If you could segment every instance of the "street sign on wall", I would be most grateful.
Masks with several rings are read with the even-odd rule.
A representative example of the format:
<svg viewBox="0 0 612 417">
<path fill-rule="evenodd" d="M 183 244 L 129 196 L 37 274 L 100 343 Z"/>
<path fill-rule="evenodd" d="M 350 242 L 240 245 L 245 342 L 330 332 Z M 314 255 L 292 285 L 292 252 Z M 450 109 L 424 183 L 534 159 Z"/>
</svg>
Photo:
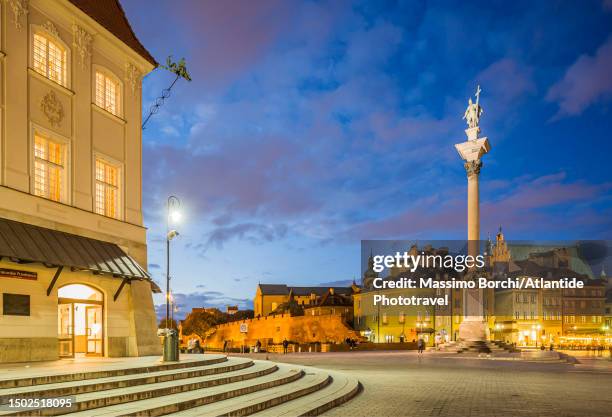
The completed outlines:
<svg viewBox="0 0 612 417">
<path fill-rule="evenodd" d="M 37 280 L 37 273 L 35 272 L 19 270 L 10 269 L 4 268 L 0 268 L 0 277 L 13 278 L 20 279 L 33 280 Z"/>
</svg>

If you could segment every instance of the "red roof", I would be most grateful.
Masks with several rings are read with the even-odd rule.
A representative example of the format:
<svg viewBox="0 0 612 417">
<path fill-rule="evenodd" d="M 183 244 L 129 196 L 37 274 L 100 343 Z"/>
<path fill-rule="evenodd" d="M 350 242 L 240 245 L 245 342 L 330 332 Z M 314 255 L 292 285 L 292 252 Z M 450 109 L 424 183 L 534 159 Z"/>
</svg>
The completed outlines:
<svg viewBox="0 0 612 417">
<path fill-rule="evenodd" d="M 156 67 L 158 64 L 153 57 L 140 42 L 133 31 L 121 6 L 118 0 L 68 0 L 73 4 L 105 28 L 132 49 Z"/>
</svg>

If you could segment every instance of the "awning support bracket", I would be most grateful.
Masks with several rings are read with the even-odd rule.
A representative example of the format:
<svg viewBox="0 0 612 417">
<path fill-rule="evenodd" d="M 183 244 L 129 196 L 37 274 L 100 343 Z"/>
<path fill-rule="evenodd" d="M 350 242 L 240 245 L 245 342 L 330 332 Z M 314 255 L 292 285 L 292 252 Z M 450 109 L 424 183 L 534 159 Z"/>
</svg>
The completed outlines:
<svg viewBox="0 0 612 417">
<path fill-rule="evenodd" d="M 125 285 L 125 284 L 129 282 L 129 280 L 128 278 L 124 278 L 118 288 L 115 294 L 114 293 L 113 301 L 115 301 L 117 300 Z"/>
<path fill-rule="evenodd" d="M 47 296 L 51 296 L 50 295 L 54 287 L 56 282 L 60 275 L 63 269 L 63 267 L 61 264 L 57 269 L 52 280 L 49 285 L 49 286 L 47 290 Z"/>
</svg>

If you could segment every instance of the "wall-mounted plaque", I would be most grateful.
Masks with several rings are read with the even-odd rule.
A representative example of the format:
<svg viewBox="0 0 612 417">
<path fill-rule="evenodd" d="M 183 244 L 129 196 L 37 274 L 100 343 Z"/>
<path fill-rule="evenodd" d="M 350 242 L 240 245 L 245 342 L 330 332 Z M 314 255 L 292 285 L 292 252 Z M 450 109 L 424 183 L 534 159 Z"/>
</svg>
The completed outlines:
<svg viewBox="0 0 612 417">
<path fill-rule="evenodd" d="M 3 315 L 30 316 L 30 296 L 21 294 L 13 294 L 3 293 Z"/>
<path fill-rule="evenodd" d="M 37 280 L 37 273 L 35 272 L 19 270 L 10 269 L 4 268 L 0 268 L 0 277 L 14 278 L 19 279 L 33 280 Z"/>
</svg>

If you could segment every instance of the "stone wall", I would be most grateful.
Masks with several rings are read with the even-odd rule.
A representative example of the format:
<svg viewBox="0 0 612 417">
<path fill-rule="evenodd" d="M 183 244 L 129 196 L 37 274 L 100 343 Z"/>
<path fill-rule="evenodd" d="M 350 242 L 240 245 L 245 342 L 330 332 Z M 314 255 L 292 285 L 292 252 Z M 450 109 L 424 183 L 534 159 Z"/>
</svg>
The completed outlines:
<svg viewBox="0 0 612 417">
<path fill-rule="evenodd" d="M 342 343 L 348 337 L 355 339 L 360 339 L 359 334 L 352 329 L 337 315 L 305 316 L 292 317 L 287 315 L 269 316 L 238 322 L 233 322 L 217 326 L 216 331 L 203 343 L 209 348 L 222 348 L 226 340 L 231 347 L 252 346 L 259 339 L 263 346 L 273 343 L 281 343 L 284 339 L 301 344 L 318 342 L 325 343 Z M 246 324 L 246 333 L 242 333 L 240 328 L 242 323 Z"/>
<path fill-rule="evenodd" d="M 0 363 L 22 362 L 43 361 L 55 360 L 58 359 L 58 341 L 57 337 L 33 337 L 31 338 L 0 338 Z"/>
</svg>

